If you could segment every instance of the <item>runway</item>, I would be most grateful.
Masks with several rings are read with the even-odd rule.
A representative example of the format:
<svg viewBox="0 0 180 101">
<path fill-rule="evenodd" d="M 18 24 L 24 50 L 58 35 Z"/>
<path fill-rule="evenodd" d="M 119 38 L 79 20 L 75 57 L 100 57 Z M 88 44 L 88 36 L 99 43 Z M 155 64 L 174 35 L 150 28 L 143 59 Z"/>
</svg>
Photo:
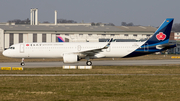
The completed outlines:
<svg viewBox="0 0 180 101">
<path fill-rule="evenodd" d="M 167 65 L 180 65 L 180 60 L 122 60 L 116 61 L 110 60 L 112 61 L 92 61 L 93 64 L 91 65 L 96 66 L 120 66 L 122 65 L 127 66 L 125 65 L 129 66 L 131 65 L 134 66 L 142 66 L 142 65 L 146 66 L 150 66 Z M 73 64 L 65 64 L 62 62 L 25 62 L 25 66 L 22 67 L 26 68 L 30 68 L 45 67 L 61 67 L 66 65 L 71 66 L 84 66 L 86 65 L 86 61 L 80 61 L 80 62 Z M 7 63 L 0 63 L 0 67 L 21 67 L 20 62 L 19 63 L 17 62 L 9 62 Z"/>
</svg>

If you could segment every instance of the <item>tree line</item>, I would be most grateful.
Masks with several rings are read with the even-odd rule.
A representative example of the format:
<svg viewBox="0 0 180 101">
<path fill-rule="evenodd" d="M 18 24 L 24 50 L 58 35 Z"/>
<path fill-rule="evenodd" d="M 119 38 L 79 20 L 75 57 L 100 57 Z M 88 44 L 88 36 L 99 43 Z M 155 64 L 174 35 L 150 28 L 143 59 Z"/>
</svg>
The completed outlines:
<svg viewBox="0 0 180 101">
<path fill-rule="evenodd" d="M 28 18 L 24 20 L 16 19 L 7 21 L 8 23 L 23 24 L 30 24 L 30 19 Z M 57 19 L 57 23 L 77 23 L 77 21 L 64 19 Z M 175 23 L 172 28 L 172 31 L 179 32 L 180 32 L 180 23 Z M 121 22 L 121 26 L 136 26 L 131 22 L 129 23 L 125 22 Z M 92 22 L 91 25 L 94 26 L 100 26 L 102 23 L 101 22 L 97 23 Z M 115 24 L 111 23 L 107 23 L 109 24 L 103 24 L 106 26 L 115 26 Z M 51 22 L 45 21 L 42 23 L 49 23 Z"/>
</svg>

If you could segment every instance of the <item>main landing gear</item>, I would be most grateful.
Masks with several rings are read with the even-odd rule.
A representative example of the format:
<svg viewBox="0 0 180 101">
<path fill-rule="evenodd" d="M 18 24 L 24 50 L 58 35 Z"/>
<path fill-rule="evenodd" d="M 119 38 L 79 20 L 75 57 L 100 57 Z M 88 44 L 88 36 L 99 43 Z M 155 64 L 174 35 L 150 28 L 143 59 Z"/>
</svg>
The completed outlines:
<svg viewBox="0 0 180 101">
<path fill-rule="evenodd" d="M 90 65 L 91 67 L 92 63 L 91 61 L 87 61 L 86 63 L 89 67 Z"/>
<path fill-rule="evenodd" d="M 22 57 L 21 66 L 24 66 L 25 65 L 24 61 L 24 57 L 23 59 Z"/>
<path fill-rule="evenodd" d="M 90 62 L 90 57 L 88 55 L 85 59 L 87 60 L 86 65 L 91 66 L 92 64 L 91 60 Z"/>
</svg>

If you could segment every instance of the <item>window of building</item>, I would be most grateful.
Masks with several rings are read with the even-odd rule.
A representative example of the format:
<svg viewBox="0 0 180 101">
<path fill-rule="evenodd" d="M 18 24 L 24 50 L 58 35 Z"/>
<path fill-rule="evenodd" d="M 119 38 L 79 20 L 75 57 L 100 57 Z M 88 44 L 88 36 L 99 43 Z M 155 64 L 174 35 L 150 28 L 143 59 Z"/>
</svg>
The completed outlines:
<svg viewBox="0 0 180 101">
<path fill-rule="evenodd" d="M 145 35 L 148 37 L 150 37 L 150 34 Z"/>
<path fill-rule="evenodd" d="M 59 42 L 57 35 L 58 36 L 61 34 L 56 34 L 56 38 L 56 42 Z"/>
<path fill-rule="evenodd" d="M 23 33 L 19 33 L 19 43 L 23 43 Z"/>
<path fill-rule="evenodd" d="M 33 42 L 37 42 L 37 34 L 35 32 L 33 35 Z"/>
<path fill-rule="evenodd" d="M 67 36 L 69 36 L 69 34 L 64 34 Z"/>
<path fill-rule="evenodd" d="M 110 36 L 115 36 L 115 34 L 111 34 Z"/>
<path fill-rule="evenodd" d="M 46 42 L 46 34 L 42 34 L 42 42 Z"/>
<path fill-rule="evenodd" d="M 101 34 L 102 36 L 106 36 L 106 34 Z"/>
<path fill-rule="evenodd" d="M 137 34 L 133 34 L 134 37 L 137 37 Z"/>
<path fill-rule="evenodd" d="M 88 34 L 88 36 L 92 36 L 92 34 Z"/>
<path fill-rule="evenodd" d="M 69 39 L 67 38 L 65 38 L 65 42 L 69 42 Z"/>
<path fill-rule="evenodd" d="M 9 39 L 10 46 L 14 44 L 14 33 L 10 33 L 9 36 L 10 34 Z"/>
<path fill-rule="evenodd" d="M 128 34 L 124 34 L 124 36 L 128 36 Z"/>
</svg>

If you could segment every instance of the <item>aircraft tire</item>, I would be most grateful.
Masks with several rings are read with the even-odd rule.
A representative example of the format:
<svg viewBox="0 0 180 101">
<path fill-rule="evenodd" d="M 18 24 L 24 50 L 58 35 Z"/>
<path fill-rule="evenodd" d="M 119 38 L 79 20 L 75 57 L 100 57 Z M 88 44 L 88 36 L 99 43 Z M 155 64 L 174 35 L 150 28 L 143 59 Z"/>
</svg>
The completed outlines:
<svg viewBox="0 0 180 101">
<path fill-rule="evenodd" d="M 26 64 L 23 62 L 21 62 L 21 66 L 24 66 Z"/>
<path fill-rule="evenodd" d="M 90 65 L 91 67 L 92 63 L 91 61 L 87 61 L 86 63 L 89 67 Z"/>
</svg>

